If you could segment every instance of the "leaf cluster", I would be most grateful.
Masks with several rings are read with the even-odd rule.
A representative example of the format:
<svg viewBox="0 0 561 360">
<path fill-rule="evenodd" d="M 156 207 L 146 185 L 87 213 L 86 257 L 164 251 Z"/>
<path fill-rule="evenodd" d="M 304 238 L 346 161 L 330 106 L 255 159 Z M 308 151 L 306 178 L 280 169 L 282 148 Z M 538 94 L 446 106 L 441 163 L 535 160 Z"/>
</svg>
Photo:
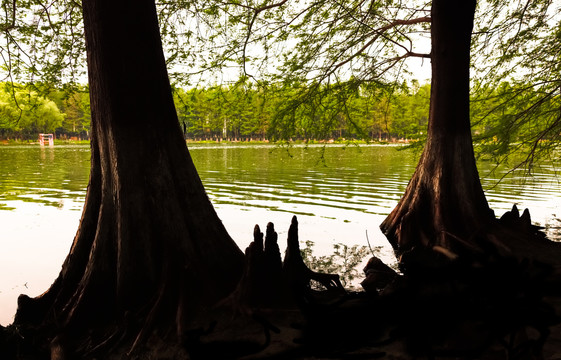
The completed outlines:
<svg viewBox="0 0 561 360">
<path fill-rule="evenodd" d="M 498 163 L 510 162 L 512 170 L 522 168 L 529 172 L 538 158 L 555 156 L 561 142 L 561 81 L 534 84 L 519 82 L 511 83 L 503 83 L 495 88 L 487 88 L 472 100 L 472 106 L 473 128 L 475 133 L 474 140 L 476 144 L 476 150 L 479 157 L 490 159 Z"/>
<path fill-rule="evenodd" d="M 548 0 L 532 0 L 508 2 L 491 0 L 480 2 L 476 22 L 476 27 L 473 39 L 472 66 L 475 75 L 472 102 L 472 115 L 476 133 L 475 139 L 479 146 L 480 155 L 498 162 L 506 162 L 516 153 L 523 153 L 523 157 L 512 164 L 513 169 L 521 167 L 530 170 L 538 157 L 553 155 L 558 148 L 561 131 L 561 62 L 559 62 L 559 50 L 561 46 L 561 9 L 558 3 Z"/>
<path fill-rule="evenodd" d="M 313 254 L 314 242 L 309 240 L 305 242 L 305 247 L 301 248 L 302 257 L 306 265 L 311 269 L 318 272 L 337 274 L 340 276 L 341 283 L 347 288 L 354 289 L 356 288 L 355 280 L 361 276 L 358 267 L 370 253 L 368 247 L 364 246 L 354 245 L 350 246 L 342 243 L 337 243 L 333 245 L 333 252 L 328 255 L 317 256 Z M 373 251 L 379 252 L 382 247 L 376 247 Z"/>
<path fill-rule="evenodd" d="M 39 95 L 37 92 L 29 88 L 14 85 L 10 83 L 0 83 L 0 133 L 5 136 L 10 134 L 17 133 L 32 134 L 52 132 L 61 125 L 64 117 L 55 103 L 51 100 Z"/>
<path fill-rule="evenodd" d="M 24 85 L 10 82 L 0 83 L 0 136 L 4 138 L 15 138 L 36 139 L 38 133 L 55 133 L 59 136 L 64 135 L 76 136 L 81 133 L 89 133 L 91 119 L 88 89 L 84 87 L 69 93 L 68 89 L 52 89 L 48 86 L 43 86 L 39 84 L 28 84 Z"/>
<path fill-rule="evenodd" d="M 0 81 L 23 82 L 39 82 L 53 84 L 73 84 L 84 83 L 86 66 L 84 37 L 81 5 L 73 0 L 42 1 L 34 0 L 13 0 L 2 2 L 0 9 L 0 66 L 2 77 Z"/>
</svg>

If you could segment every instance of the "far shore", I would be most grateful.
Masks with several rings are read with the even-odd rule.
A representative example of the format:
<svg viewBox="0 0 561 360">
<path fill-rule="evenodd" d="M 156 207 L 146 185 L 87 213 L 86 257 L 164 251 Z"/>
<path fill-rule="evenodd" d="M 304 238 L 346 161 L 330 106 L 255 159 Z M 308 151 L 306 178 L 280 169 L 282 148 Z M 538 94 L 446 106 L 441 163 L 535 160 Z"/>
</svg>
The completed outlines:
<svg viewBox="0 0 561 360">
<path fill-rule="evenodd" d="M 318 144 L 327 145 L 331 144 L 348 145 L 405 145 L 413 143 L 418 140 L 412 139 L 407 139 L 371 140 L 344 139 L 346 138 L 323 140 L 302 140 L 278 141 L 247 139 L 234 140 L 217 138 L 219 139 L 186 139 L 186 144 L 230 144 L 235 145 L 239 144 L 254 145 L 307 145 Z M 40 145 L 39 140 L 0 139 L 0 145 Z M 54 145 L 89 145 L 91 140 L 67 139 L 54 139 Z"/>
</svg>

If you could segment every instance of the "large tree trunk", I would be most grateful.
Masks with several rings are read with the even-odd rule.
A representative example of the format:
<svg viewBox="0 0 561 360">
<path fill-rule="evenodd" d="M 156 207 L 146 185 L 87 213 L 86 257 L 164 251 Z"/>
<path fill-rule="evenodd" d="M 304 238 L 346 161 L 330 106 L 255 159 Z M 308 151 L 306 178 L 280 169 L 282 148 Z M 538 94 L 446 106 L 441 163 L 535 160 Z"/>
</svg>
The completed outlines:
<svg viewBox="0 0 561 360">
<path fill-rule="evenodd" d="M 469 242 L 472 235 L 484 228 L 495 218 L 488 205 L 481 186 L 473 152 L 469 112 L 469 88 L 470 46 L 476 0 L 454 2 L 443 0 L 434 0 L 432 4 L 432 50 L 431 54 L 432 66 L 431 100 L 427 143 L 415 172 L 402 198 L 397 206 L 380 226 L 399 256 L 416 248 L 432 248 L 454 257 L 447 250 L 454 251 L 454 244 L 460 239 Z"/>
<path fill-rule="evenodd" d="M 154 0 L 129 1 L 89 0 L 83 3 L 92 114 L 91 173 L 82 219 L 71 249 L 58 278 L 48 291 L 37 298 L 20 297 L 16 323 L 55 326 L 57 332 L 73 335 L 85 330 L 114 326 L 118 328 L 134 327 L 137 334 L 154 329 L 179 329 L 202 307 L 211 305 L 234 289 L 242 273 L 244 262 L 243 254 L 228 234 L 211 205 L 185 145 L 174 107 L 162 49 Z"/>
</svg>

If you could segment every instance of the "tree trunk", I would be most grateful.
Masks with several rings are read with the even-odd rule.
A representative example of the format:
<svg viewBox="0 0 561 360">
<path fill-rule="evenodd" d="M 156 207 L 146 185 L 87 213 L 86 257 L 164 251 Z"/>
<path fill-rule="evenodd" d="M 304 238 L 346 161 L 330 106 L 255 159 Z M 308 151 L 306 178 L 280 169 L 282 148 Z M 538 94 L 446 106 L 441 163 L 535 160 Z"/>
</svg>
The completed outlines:
<svg viewBox="0 0 561 360">
<path fill-rule="evenodd" d="M 100 330 L 99 343 L 108 335 L 101 330 L 111 325 L 119 328 L 132 327 L 136 334 L 145 334 L 152 329 L 181 330 L 187 320 L 203 307 L 212 305 L 234 289 L 243 271 L 244 257 L 221 223 L 205 192 L 183 139 L 172 98 L 158 26 L 155 4 L 152 0 L 128 1 L 88 0 L 83 3 L 92 114 L 91 173 L 83 214 L 74 242 L 58 278 L 46 293 L 34 299 L 21 295 L 15 322 L 21 324 L 41 324 L 56 328 L 55 332 L 70 335 L 85 334 L 86 330 Z"/>
<path fill-rule="evenodd" d="M 481 186 L 473 152 L 469 112 L 469 86 L 470 46 L 476 0 L 453 2 L 443 0 L 434 0 L 432 4 L 432 26 L 431 30 L 432 42 L 432 74 L 430 112 L 427 143 L 415 172 L 402 198 L 396 207 L 380 226 L 399 256 L 414 249 L 432 248 L 452 258 L 457 248 L 454 244 L 459 240 L 469 241 L 476 232 L 484 228 L 495 218 L 488 205 Z"/>
</svg>

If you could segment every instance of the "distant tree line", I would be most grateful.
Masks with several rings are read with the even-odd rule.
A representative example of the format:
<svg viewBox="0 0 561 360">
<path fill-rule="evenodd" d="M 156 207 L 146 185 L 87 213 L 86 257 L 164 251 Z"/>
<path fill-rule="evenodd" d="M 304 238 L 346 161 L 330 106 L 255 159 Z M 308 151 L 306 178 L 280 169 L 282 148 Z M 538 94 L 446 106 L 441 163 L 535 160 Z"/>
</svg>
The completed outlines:
<svg viewBox="0 0 561 360">
<path fill-rule="evenodd" d="M 325 95 L 320 105 L 311 104 L 291 110 L 294 131 L 288 138 L 296 140 L 363 139 L 386 141 L 416 138 L 422 135 L 427 122 L 430 86 L 414 83 L 391 92 L 361 88 L 354 94 L 350 94 L 342 105 L 337 96 Z M 225 140 L 236 141 L 259 140 L 281 140 L 283 135 L 272 130 L 271 124 L 281 118 L 286 102 L 297 90 L 295 86 L 270 86 L 265 89 L 253 84 L 239 84 L 190 89 L 174 88 L 174 97 L 179 121 L 187 140 Z M 10 139 L 35 139 L 39 133 L 54 133 L 57 138 L 74 138 L 85 139 L 89 137 L 91 116 L 88 90 L 86 86 L 71 89 L 46 89 L 36 85 L 29 86 L 7 83 L 0 83 L 0 137 Z"/>
<path fill-rule="evenodd" d="M 262 86 L 242 81 L 231 85 L 188 89 L 174 88 L 174 99 L 180 125 L 189 140 L 222 140 L 235 141 L 264 140 L 350 140 L 357 139 L 386 142 L 425 139 L 429 109 L 430 85 L 413 81 L 396 88 L 386 88 L 364 85 L 354 88 L 338 84 L 330 88 L 316 89 L 316 97 L 294 104 L 294 94 L 303 92 L 299 85 L 285 84 Z M 559 126 L 558 110 L 561 106 L 558 93 L 544 99 L 532 87 L 503 83 L 494 88 L 477 87 L 471 100 L 472 127 L 475 142 L 479 144 L 486 154 L 497 156 L 505 153 L 512 144 L 529 144 L 538 137 L 542 146 L 557 144 L 556 132 L 546 131 Z M 37 86 L 0 83 L 0 137 L 4 139 L 36 139 L 39 133 L 54 133 L 57 139 L 89 139 L 91 119 L 88 86 L 80 86 L 69 89 L 55 89 Z M 290 123 L 290 133 L 283 133 L 288 127 L 277 122 Z M 318 97 L 317 93 L 322 91 L 323 95 Z"/>
<path fill-rule="evenodd" d="M 298 140 L 363 139 L 383 141 L 417 138 L 425 132 L 428 117 L 430 88 L 429 84 L 421 85 L 414 82 L 393 91 L 378 89 L 371 90 L 365 87 L 360 88 L 341 97 L 339 93 L 323 89 L 325 95 L 319 101 L 315 98 L 306 103 L 292 104 L 296 92 L 301 91 L 297 85 L 270 85 L 263 87 L 254 84 L 238 83 L 227 87 L 221 86 L 189 90 L 175 89 L 174 94 L 179 120 L 187 139 L 206 140 Z M 274 124 L 282 121 L 290 122 L 291 131 L 288 135 L 280 132 L 286 128 Z"/>
</svg>

